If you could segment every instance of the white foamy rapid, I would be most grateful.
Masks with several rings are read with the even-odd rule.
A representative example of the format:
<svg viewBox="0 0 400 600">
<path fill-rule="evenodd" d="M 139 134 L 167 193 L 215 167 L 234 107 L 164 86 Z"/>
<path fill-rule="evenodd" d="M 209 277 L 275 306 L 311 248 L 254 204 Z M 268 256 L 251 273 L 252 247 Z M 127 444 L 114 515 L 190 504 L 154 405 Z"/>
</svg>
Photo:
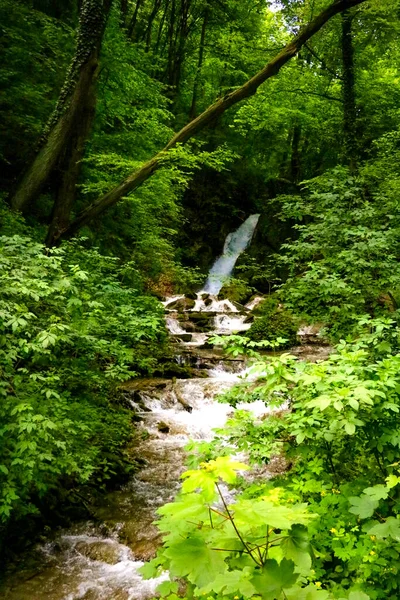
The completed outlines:
<svg viewBox="0 0 400 600">
<path fill-rule="evenodd" d="M 171 334 L 183 334 L 187 332 L 182 328 L 176 316 L 168 315 L 166 315 L 166 322 L 167 328 Z"/>
<path fill-rule="evenodd" d="M 211 269 L 205 286 L 203 292 L 214 295 L 218 294 L 225 282 L 229 279 L 237 260 L 240 255 L 248 246 L 252 238 L 260 216 L 259 213 L 248 217 L 236 231 L 229 234 L 226 238 L 222 256 L 218 258 Z"/>
</svg>

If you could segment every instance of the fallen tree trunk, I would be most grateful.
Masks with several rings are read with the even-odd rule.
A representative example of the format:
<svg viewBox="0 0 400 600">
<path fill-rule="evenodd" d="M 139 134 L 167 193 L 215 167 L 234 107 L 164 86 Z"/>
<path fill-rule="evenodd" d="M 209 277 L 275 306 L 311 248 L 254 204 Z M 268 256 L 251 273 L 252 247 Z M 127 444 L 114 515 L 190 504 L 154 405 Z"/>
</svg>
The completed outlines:
<svg viewBox="0 0 400 600">
<path fill-rule="evenodd" d="M 81 228 L 139 187 L 162 166 L 167 151 L 179 144 L 183 144 L 221 115 L 229 108 L 245 99 L 254 95 L 261 84 L 278 73 L 283 66 L 298 53 L 302 46 L 332 18 L 343 11 L 362 3 L 367 0 L 335 0 L 298 33 L 267 65 L 241 87 L 219 99 L 201 114 L 190 122 L 174 135 L 165 147 L 136 171 L 132 173 L 117 186 L 99 198 L 78 215 L 75 219 L 64 231 L 60 231 L 58 240 L 72 236 Z"/>
</svg>

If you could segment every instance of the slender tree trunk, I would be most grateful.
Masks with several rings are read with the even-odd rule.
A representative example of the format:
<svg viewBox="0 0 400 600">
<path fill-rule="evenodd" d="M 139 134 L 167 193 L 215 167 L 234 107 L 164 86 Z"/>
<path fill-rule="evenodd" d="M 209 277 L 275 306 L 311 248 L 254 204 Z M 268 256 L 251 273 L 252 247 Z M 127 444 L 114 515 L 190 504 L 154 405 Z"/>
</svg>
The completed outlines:
<svg viewBox="0 0 400 600">
<path fill-rule="evenodd" d="M 197 105 L 199 90 L 200 89 L 201 75 L 204 57 L 205 43 L 206 32 L 209 16 L 209 8 L 210 7 L 206 6 L 204 13 L 201 32 L 200 39 L 199 51 L 197 67 L 193 88 L 193 92 L 191 105 L 189 113 L 189 119 L 191 120 L 195 118 L 197 110 Z"/>
<path fill-rule="evenodd" d="M 291 163 L 290 167 L 291 175 L 291 179 L 294 183 L 298 183 L 300 176 L 300 167 L 301 163 L 300 158 L 300 152 L 301 130 L 301 125 L 298 123 L 294 125 L 294 126 L 291 144 Z"/>
<path fill-rule="evenodd" d="M 25 211 L 31 202 L 35 200 L 59 161 L 63 153 L 70 143 L 77 123 L 81 116 L 82 110 L 82 105 L 86 106 L 88 102 L 88 97 L 91 93 L 91 83 L 97 72 L 99 54 L 107 17 L 113 0 L 84 0 L 81 9 L 76 52 L 69 69 L 55 109 L 47 125 L 39 144 L 39 148 L 35 158 L 22 178 L 16 191 L 11 200 L 11 205 L 14 210 Z"/>
<path fill-rule="evenodd" d="M 153 23 L 161 6 L 161 0 L 155 0 L 154 6 L 152 11 L 149 17 L 147 27 L 144 34 L 144 38 L 146 43 L 145 48 L 145 52 L 149 52 L 151 44 L 152 29 Z"/>
<path fill-rule="evenodd" d="M 343 97 L 343 106 L 344 110 L 343 115 L 344 153 L 345 160 L 352 170 L 356 168 L 357 162 L 358 147 L 356 129 L 357 116 L 355 90 L 354 46 L 353 45 L 352 24 L 353 16 L 348 9 L 341 14 L 342 26 L 342 41 L 343 81 L 342 89 Z"/>
<path fill-rule="evenodd" d="M 139 12 L 140 9 L 143 4 L 143 0 L 137 0 L 133 14 L 128 27 L 127 33 L 128 37 L 134 40 L 134 34 Z"/>
<path fill-rule="evenodd" d="M 171 0 L 165 0 L 164 9 L 162 17 L 160 20 L 159 28 L 158 29 L 157 38 L 155 46 L 155 51 L 154 49 L 156 56 L 159 52 L 160 45 L 161 43 L 162 33 L 164 26 L 165 21 L 169 6 L 169 1 Z"/>
<path fill-rule="evenodd" d="M 179 26 L 177 33 L 177 37 L 175 46 L 176 50 L 171 82 L 174 92 L 174 97 L 177 98 L 179 91 L 181 79 L 183 62 L 184 62 L 184 56 L 188 33 L 189 33 L 189 17 L 191 4 L 191 0 L 181 0 L 181 12 Z"/>
<path fill-rule="evenodd" d="M 176 0 L 171 0 L 171 5 L 169 17 L 168 36 L 168 50 L 167 73 L 167 81 L 169 85 L 172 85 L 172 77 L 174 60 L 175 48 L 175 34 L 174 36 L 175 28 Z"/>
<path fill-rule="evenodd" d="M 128 12 L 128 0 L 120 0 L 121 23 L 121 25 L 124 27 L 126 25 L 126 21 Z"/>
<path fill-rule="evenodd" d="M 305 43 L 316 33 L 334 16 L 351 7 L 361 4 L 367 0 L 335 0 L 298 33 L 266 66 L 241 87 L 219 99 L 196 118 L 175 134 L 162 151 L 157 154 L 136 171 L 132 173 L 117 186 L 91 204 L 59 235 L 59 239 L 72 236 L 82 227 L 101 214 L 120 200 L 136 189 L 164 164 L 167 151 L 179 144 L 183 144 L 225 112 L 229 108 L 241 101 L 254 95 L 262 83 L 277 74 L 284 65 L 294 57 Z"/>
</svg>

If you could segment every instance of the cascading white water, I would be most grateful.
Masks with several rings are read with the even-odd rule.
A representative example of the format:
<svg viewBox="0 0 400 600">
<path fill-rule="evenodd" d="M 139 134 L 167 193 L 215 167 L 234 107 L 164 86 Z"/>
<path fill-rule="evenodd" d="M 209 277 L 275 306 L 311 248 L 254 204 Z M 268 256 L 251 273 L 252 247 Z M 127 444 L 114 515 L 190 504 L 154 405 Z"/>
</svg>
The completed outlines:
<svg viewBox="0 0 400 600">
<path fill-rule="evenodd" d="M 203 292 L 214 295 L 218 294 L 224 284 L 229 278 L 240 255 L 248 246 L 252 238 L 260 216 L 259 214 L 255 214 L 248 217 L 237 230 L 229 234 L 226 238 L 222 256 L 217 259 L 211 269 L 206 283 Z"/>
</svg>

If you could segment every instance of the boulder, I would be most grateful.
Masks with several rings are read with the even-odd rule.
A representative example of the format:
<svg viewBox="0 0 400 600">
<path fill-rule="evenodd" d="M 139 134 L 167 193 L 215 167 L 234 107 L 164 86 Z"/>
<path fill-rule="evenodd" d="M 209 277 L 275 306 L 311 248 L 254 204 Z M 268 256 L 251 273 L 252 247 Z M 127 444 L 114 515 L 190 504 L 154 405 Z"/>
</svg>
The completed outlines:
<svg viewBox="0 0 400 600">
<path fill-rule="evenodd" d="M 188 311 L 193 309 L 195 305 L 195 300 L 186 297 L 177 300 L 169 304 L 168 303 L 167 309 L 170 310 L 174 310 L 180 312 Z"/>
<path fill-rule="evenodd" d="M 190 333 L 178 333 L 180 334 L 175 334 L 171 335 L 171 337 L 177 340 L 184 342 L 190 342 L 192 339 L 192 334 Z"/>
<path fill-rule="evenodd" d="M 157 424 L 157 428 L 161 433 L 165 433 L 165 434 L 169 433 L 170 429 L 169 425 L 163 421 L 161 421 Z"/>
<path fill-rule="evenodd" d="M 197 298 L 197 293 L 195 292 L 190 292 L 186 293 L 186 298 L 190 299 L 195 301 Z"/>
<path fill-rule="evenodd" d="M 253 315 L 249 315 L 243 320 L 244 324 L 248 324 L 254 322 L 254 317 Z"/>
<path fill-rule="evenodd" d="M 116 564 L 120 562 L 119 547 L 111 543 L 99 541 L 93 542 L 89 542 L 81 541 L 76 544 L 75 550 L 81 554 L 92 560 L 106 563 L 112 565 Z"/>
</svg>

